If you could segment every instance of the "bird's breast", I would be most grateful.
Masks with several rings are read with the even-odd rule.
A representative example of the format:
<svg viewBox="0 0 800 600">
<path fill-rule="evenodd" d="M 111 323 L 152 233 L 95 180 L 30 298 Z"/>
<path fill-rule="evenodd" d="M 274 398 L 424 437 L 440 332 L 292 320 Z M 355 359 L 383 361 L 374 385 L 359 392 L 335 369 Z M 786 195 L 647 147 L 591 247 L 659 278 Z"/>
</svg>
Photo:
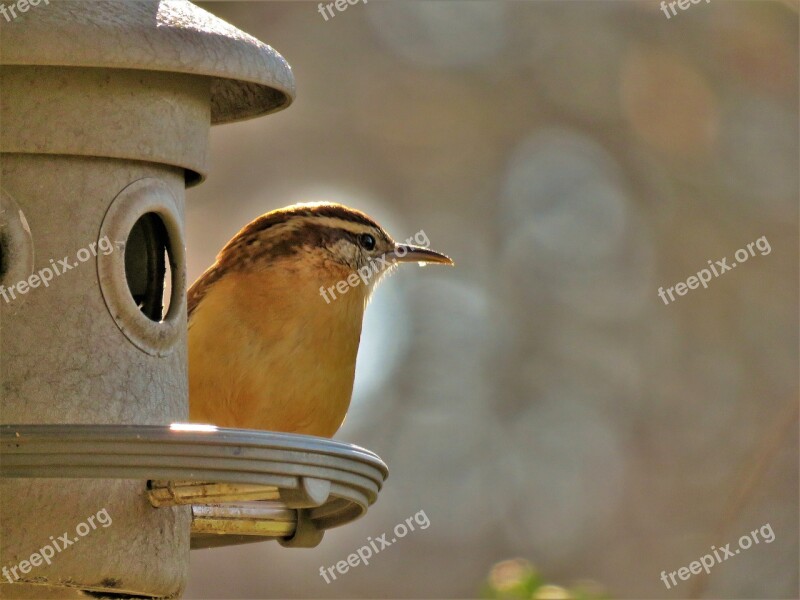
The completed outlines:
<svg viewBox="0 0 800 600">
<path fill-rule="evenodd" d="M 193 312 L 189 330 L 190 415 L 192 420 L 228 427 L 238 427 L 330 436 L 338 429 L 348 409 L 352 392 L 365 298 L 356 288 L 328 303 L 319 292 L 319 279 L 295 271 L 292 278 L 273 273 L 231 274 L 216 282 Z"/>
</svg>

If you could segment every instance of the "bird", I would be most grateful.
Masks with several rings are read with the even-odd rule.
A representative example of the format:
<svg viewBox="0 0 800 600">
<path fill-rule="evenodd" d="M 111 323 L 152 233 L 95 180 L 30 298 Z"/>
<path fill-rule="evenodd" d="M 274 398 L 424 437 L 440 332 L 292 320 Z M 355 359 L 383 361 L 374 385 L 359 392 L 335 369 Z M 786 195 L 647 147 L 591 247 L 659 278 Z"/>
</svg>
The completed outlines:
<svg viewBox="0 0 800 600">
<path fill-rule="evenodd" d="M 300 203 L 263 214 L 242 228 L 222 249 L 214 262 L 187 291 L 189 396 L 189 422 L 332 438 L 339 429 L 349 408 L 354 383 L 356 360 L 366 306 L 379 281 L 402 263 L 455 265 L 448 256 L 419 245 L 396 242 L 376 221 L 360 211 L 337 203 Z"/>
</svg>

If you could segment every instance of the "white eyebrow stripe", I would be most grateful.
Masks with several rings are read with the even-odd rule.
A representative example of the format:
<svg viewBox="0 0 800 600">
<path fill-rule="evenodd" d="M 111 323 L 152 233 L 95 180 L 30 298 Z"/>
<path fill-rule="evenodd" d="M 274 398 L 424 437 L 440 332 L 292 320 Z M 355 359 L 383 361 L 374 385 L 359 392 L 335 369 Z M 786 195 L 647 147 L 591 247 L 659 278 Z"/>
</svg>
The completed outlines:
<svg viewBox="0 0 800 600">
<path fill-rule="evenodd" d="M 290 220 L 287 224 L 294 225 L 293 229 L 298 229 L 308 223 L 332 228 L 345 230 L 355 234 L 359 234 L 367 232 L 376 232 L 380 230 L 374 226 L 346 220 L 337 217 L 317 216 L 304 216 Z"/>
</svg>

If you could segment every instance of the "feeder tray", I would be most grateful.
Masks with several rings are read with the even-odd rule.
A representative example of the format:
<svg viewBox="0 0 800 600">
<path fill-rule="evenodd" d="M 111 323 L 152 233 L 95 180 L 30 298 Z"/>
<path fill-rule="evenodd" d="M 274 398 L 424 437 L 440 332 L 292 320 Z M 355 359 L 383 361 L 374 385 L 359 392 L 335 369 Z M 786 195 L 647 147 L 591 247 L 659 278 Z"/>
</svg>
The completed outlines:
<svg viewBox="0 0 800 600">
<path fill-rule="evenodd" d="M 148 481 L 145 491 L 153 507 L 192 505 L 192 549 L 276 539 L 288 547 L 313 547 L 320 542 L 325 530 L 351 522 L 365 513 L 376 499 L 389 470 L 377 455 L 358 446 L 312 436 L 178 424 L 167 426 L 97 425 L 9 425 L 0 425 L 0 476 L 11 478 L 66 478 L 139 479 Z"/>
</svg>

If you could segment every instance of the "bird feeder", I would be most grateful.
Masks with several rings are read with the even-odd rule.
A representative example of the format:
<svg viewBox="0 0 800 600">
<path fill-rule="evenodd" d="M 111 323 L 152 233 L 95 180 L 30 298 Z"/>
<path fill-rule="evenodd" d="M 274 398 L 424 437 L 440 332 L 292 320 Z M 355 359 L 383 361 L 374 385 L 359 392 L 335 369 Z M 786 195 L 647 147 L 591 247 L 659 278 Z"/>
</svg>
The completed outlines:
<svg viewBox="0 0 800 600">
<path fill-rule="evenodd" d="M 69 2 L 43 0 L 0 20 L 0 565 L 0 598 L 179 597 L 186 584 L 189 549 L 275 538 L 286 546 L 314 546 L 326 529 L 357 519 L 376 500 L 387 469 L 376 455 L 358 447 L 309 436 L 179 425 L 188 418 L 184 217 L 185 188 L 200 183 L 207 174 L 209 126 L 272 113 L 289 105 L 295 92 L 291 67 L 275 50 L 189 3 L 169 0 Z"/>
</svg>

